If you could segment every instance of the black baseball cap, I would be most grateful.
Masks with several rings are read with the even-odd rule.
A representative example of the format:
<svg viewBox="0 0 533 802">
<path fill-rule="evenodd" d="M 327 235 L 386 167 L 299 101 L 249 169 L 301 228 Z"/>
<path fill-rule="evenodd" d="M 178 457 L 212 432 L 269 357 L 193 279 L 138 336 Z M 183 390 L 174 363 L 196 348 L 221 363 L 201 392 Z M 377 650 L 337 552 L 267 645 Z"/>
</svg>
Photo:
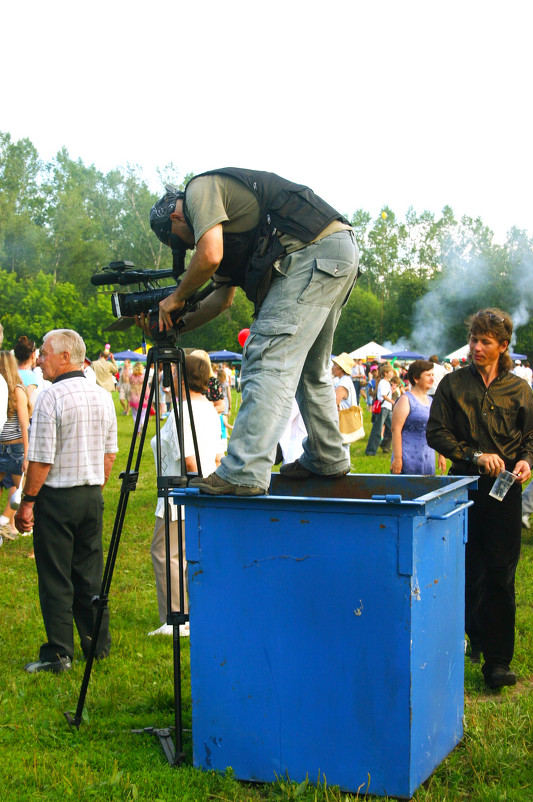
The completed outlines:
<svg viewBox="0 0 533 802">
<path fill-rule="evenodd" d="M 172 222 L 169 216 L 175 211 L 176 201 L 184 198 L 184 192 L 172 185 L 165 185 L 166 193 L 152 207 L 150 213 L 150 225 L 153 231 L 160 241 L 167 246 L 171 247 Z"/>
</svg>

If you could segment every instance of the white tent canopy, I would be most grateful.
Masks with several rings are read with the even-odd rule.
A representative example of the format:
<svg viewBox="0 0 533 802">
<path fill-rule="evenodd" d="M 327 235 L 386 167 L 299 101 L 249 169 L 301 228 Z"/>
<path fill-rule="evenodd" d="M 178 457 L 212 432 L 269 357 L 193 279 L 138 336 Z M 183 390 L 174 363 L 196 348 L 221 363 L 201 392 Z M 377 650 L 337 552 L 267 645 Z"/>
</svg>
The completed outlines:
<svg viewBox="0 0 533 802">
<path fill-rule="evenodd" d="M 353 359 L 367 359 L 372 357 L 380 359 L 382 355 L 390 351 L 390 349 L 385 348 L 374 341 L 370 341 L 369 343 L 349 353 L 349 356 Z"/>
<path fill-rule="evenodd" d="M 453 359 L 460 359 L 458 360 L 466 359 L 469 349 L 469 344 L 465 344 L 465 345 L 453 352 L 447 355 L 445 358 L 447 361 L 451 361 Z"/>
</svg>

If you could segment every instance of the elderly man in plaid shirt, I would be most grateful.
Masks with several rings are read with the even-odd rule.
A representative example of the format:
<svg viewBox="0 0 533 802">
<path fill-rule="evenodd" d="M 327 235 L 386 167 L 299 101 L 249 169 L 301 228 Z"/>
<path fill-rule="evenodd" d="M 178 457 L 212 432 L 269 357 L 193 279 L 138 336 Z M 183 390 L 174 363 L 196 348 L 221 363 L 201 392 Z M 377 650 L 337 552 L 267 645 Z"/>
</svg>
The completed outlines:
<svg viewBox="0 0 533 802">
<path fill-rule="evenodd" d="M 26 665 L 25 670 L 31 673 L 50 671 L 57 673 L 70 669 L 74 651 L 73 617 L 79 633 L 83 654 L 88 655 L 93 628 L 95 611 L 90 600 L 99 593 L 103 568 L 102 527 L 103 507 L 102 489 L 110 474 L 118 448 L 116 415 L 111 395 L 85 378 L 83 371 L 85 348 L 84 340 L 74 330 L 60 329 L 45 334 L 39 360 L 45 378 L 53 383 L 38 398 L 33 416 L 29 450 L 29 464 L 23 496 L 14 521 L 21 532 L 34 529 L 34 550 L 39 583 L 39 594 L 47 641 L 40 649 L 39 659 Z M 96 658 L 108 657 L 111 643 L 107 609 L 103 619 L 96 650 Z"/>
</svg>

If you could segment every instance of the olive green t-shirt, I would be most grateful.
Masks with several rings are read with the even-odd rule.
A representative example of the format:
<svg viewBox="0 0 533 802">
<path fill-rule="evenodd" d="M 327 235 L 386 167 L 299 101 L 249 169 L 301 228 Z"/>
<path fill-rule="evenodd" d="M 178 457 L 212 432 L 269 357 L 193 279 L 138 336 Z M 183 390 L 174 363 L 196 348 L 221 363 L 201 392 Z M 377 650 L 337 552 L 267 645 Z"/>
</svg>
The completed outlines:
<svg viewBox="0 0 533 802">
<path fill-rule="evenodd" d="M 194 232 L 195 244 L 210 229 L 221 223 L 225 233 L 241 233 L 253 229 L 259 222 L 260 210 L 259 203 L 254 193 L 236 179 L 223 175 L 215 174 L 195 178 L 187 189 L 186 200 L 186 210 Z"/>
<path fill-rule="evenodd" d="M 252 229 L 259 223 L 260 209 L 258 200 L 254 193 L 238 180 L 232 177 L 221 174 L 213 174 L 199 177 L 193 180 L 187 188 L 186 201 L 186 211 L 194 232 L 195 244 L 210 229 L 221 223 L 225 233 L 242 233 Z M 304 242 L 282 233 L 280 239 L 287 253 L 306 247 L 309 243 Z M 339 221 L 333 221 L 319 234 L 318 239 L 340 230 L 350 229 L 350 226 Z"/>
</svg>

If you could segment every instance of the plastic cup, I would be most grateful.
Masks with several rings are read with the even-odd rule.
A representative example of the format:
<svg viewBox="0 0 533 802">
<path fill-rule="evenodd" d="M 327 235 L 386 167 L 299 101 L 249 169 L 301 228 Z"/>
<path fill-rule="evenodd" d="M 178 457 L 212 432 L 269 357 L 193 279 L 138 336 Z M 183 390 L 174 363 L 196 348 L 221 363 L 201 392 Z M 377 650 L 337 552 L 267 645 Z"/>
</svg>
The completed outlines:
<svg viewBox="0 0 533 802">
<path fill-rule="evenodd" d="M 516 475 L 503 469 L 497 477 L 489 494 L 490 496 L 499 501 L 503 500 L 509 489 L 516 479 Z"/>
</svg>

